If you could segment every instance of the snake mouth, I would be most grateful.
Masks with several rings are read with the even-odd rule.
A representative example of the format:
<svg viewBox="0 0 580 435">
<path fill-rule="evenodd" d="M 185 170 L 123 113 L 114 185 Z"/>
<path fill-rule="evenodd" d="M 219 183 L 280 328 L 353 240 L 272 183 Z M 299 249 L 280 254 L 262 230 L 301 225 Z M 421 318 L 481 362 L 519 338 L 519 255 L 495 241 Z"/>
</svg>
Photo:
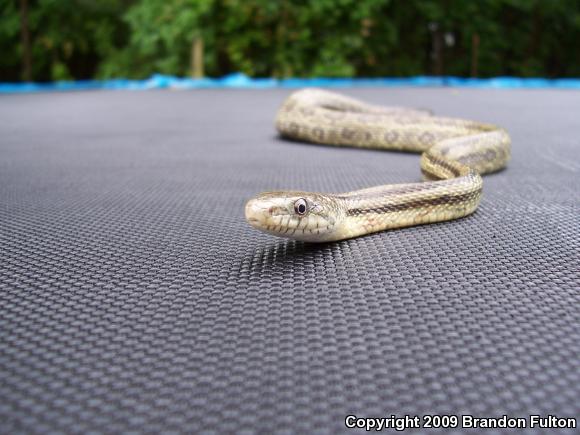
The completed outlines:
<svg viewBox="0 0 580 435">
<path fill-rule="evenodd" d="M 262 221 L 259 220 L 259 219 L 252 217 L 246 217 L 246 221 L 253 227 L 257 229 L 262 229 Z"/>
</svg>

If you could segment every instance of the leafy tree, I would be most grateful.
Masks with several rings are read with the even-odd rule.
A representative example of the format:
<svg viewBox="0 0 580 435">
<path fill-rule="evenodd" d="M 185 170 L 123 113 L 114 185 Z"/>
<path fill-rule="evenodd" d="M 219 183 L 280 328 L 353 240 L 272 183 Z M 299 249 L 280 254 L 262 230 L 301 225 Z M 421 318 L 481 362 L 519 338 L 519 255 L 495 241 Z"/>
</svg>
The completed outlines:
<svg viewBox="0 0 580 435">
<path fill-rule="evenodd" d="M 191 45 L 194 37 L 202 37 L 206 42 L 207 48 L 212 51 L 211 39 L 212 33 L 212 24 L 208 19 L 215 0 L 143 0 L 134 4 L 124 15 L 124 19 L 131 29 L 129 43 L 120 49 L 114 50 L 104 62 L 100 69 L 100 77 L 111 77 L 121 75 L 129 75 L 135 77 L 144 77 L 156 72 L 160 73 L 182 75 L 188 75 L 190 67 Z"/>
<path fill-rule="evenodd" d="M 576 0 L 405 0 L 25 0 L 0 0 L 0 50 L 0 80 L 21 80 L 26 74 L 26 47 L 23 29 L 27 30 L 30 37 L 31 76 L 35 80 L 45 80 L 122 77 L 143 78 L 157 72 L 185 76 L 192 74 L 192 52 L 204 46 L 203 67 L 209 76 L 218 76 L 237 71 L 258 77 L 361 76 L 400 76 L 429 74 L 468 76 L 474 74 L 485 77 L 501 75 L 566 77 L 580 75 L 580 1 Z M 22 20 L 22 4 L 28 5 L 28 20 Z"/>
<path fill-rule="evenodd" d="M 116 42 L 123 43 L 123 35 L 126 30 L 124 23 L 117 18 L 121 10 L 127 6 L 124 2 L 116 0 L 100 0 L 96 2 L 88 0 L 38 0 L 29 2 L 28 26 L 31 37 L 32 77 L 37 80 L 57 80 L 77 78 L 90 78 L 95 74 L 99 60 L 107 56 L 112 50 Z M 19 2 L 4 0 L 2 6 L 2 16 L 7 18 L 0 21 L 0 43 L 3 53 L 1 60 L 2 70 L 6 69 L 6 73 L 0 76 L 1 80 L 16 79 L 15 72 L 21 62 L 23 48 L 20 36 L 20 19 Z"/>
</svg>

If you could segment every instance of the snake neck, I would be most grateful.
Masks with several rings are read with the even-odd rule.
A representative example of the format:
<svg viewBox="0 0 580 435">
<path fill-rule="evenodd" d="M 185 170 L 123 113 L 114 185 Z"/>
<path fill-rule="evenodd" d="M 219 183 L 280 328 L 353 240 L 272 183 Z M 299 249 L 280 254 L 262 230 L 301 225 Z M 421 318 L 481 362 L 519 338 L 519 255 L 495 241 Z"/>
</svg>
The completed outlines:
<svg viewBox="0 0 580 435">
<path fill-rule="evenodd" d="M 464 175 L 446 180 L 401 184 L 388 185 L 337 195 L 343 201 L 345 213 L 341 225 L 336 227 L 336 240 L 348 238 L 385 230 L 449 220 L 465 216 L 474 212 L 480 202 L 482 191 L 482 177 L 470 168 L 466 168 Z"/>
</svg>

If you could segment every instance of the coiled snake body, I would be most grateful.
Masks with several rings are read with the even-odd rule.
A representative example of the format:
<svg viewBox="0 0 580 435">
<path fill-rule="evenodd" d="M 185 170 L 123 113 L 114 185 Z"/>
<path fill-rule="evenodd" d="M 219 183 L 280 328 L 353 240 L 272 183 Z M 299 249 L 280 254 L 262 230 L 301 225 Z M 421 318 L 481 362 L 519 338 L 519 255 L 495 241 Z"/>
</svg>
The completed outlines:
<svg viewBox="0 0 580 435">
<path fill-rule="evenodd" d="M 245 208 L 246 219 L 253 227 L 274 235 L 310 242 L 326 242 L 351 238 L 383 230 L 456 219 L 473 213 L 479 204 L 482 191 L 481 175 L 504 168 L 510 156 L 510 138 L 506 131 L 493 125 L 466 120 L 431 116 L 427 111 L 372 105 L 335 93 L 317 89 L 305 89 L 294 93 L 287 98 L 278 113 L 275 125 L 282 136 L 307 142 L 334 145 L 422 152 L 421 166 L 424 182 L 386 185 L 338 194 L 329 194 L 295 191 L 265 192 L 248 201 Z"/>
</svg>

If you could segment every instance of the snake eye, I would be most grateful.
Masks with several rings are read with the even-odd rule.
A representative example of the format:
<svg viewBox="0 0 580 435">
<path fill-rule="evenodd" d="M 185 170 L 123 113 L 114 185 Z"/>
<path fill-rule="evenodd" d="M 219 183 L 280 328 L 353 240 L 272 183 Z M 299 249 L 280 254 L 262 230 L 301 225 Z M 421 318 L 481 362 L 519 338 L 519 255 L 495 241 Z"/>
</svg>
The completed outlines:
<svg viewBox="0 0 580 435">
<path fill-rule="evenodd" d="M 306 200 L 303 198 L 299 198 L 294 204 L 294 208 L 295 212 L 299 215 L 304 215 L 306 212 L 308 207 L 307 206 Z"/>
</svg>

